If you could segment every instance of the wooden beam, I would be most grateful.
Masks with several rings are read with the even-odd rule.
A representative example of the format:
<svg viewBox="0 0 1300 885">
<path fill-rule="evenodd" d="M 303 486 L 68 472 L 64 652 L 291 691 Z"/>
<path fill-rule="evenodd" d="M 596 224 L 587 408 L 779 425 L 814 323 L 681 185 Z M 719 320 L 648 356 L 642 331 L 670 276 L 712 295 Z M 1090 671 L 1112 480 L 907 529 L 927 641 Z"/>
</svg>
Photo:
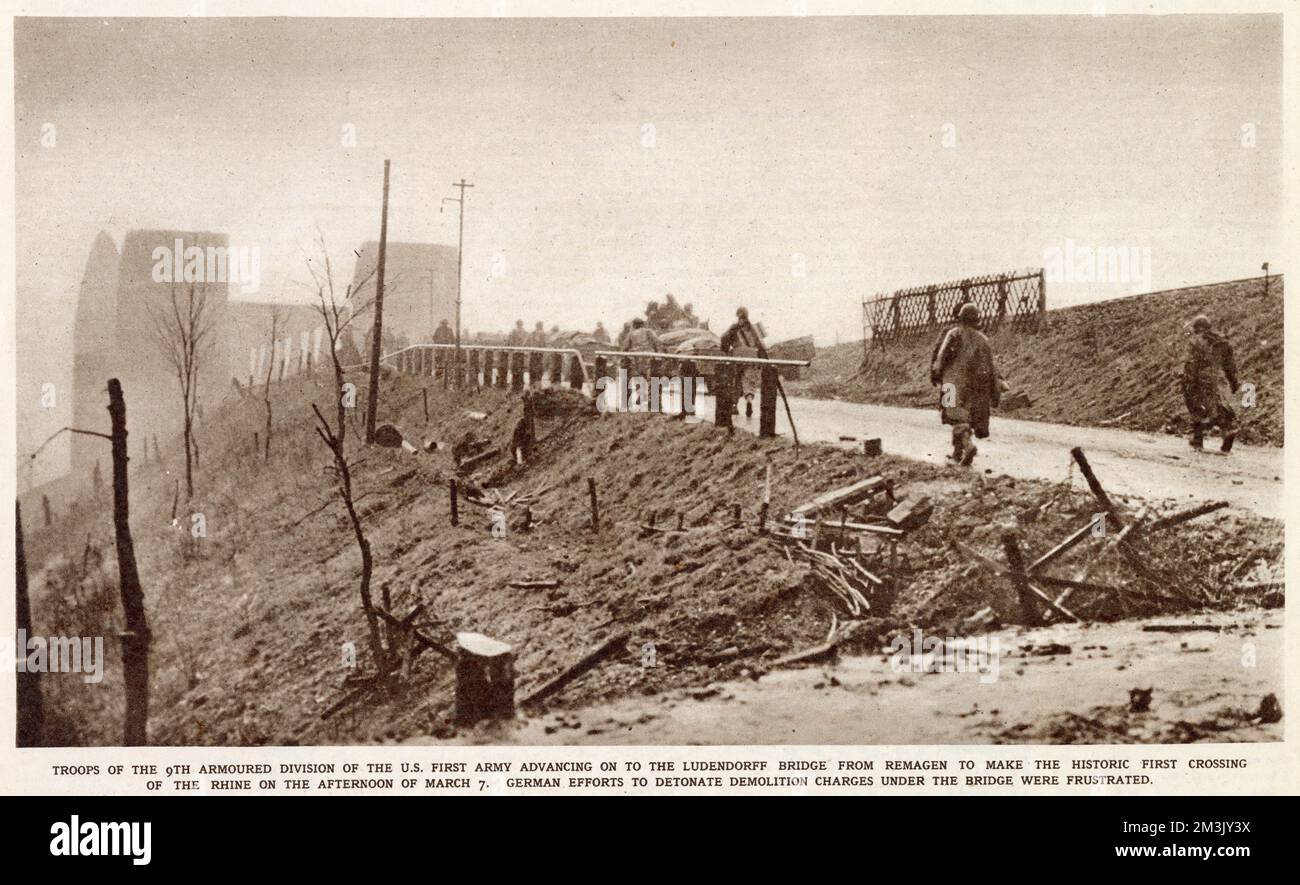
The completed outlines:
<svg viewBox="0 0 1300 885">
<path fill-rule="evenodd" d="M 883 476 L 876 475 L 847 486 L 841 487 L 825 493 L 793 509 L 790 514 L 807 518 L 827 509 L 835 509 L 859 503 L 889 485 Z"/>
<path fill-rule="evenodd" d="M 1091 491 L 1106 512 L 1116 516 L 1122 523 L 1122 518 L 1092 469 L 1081 447 L 1071 448 L 1071 455 L 1078 465 Z"/>
<path fill-rule="evenodd" d="M 618 632 L 591 652 L 534 691 L 522 701 L 522 707 L 538 703 L 561 689 L 616 653 L 623 651 L 631 634 L 627 632 Z"/>
<path fill-rule="evenodd" d="M 1153 521 L 1146 529 L 1148 533 L 1160 531 L 1171 528 L 1196 518 L 1229 507 L 1229 501 L 1217 501 L 1200 505 Z"/>
<path fill-rule="evenodd" d="M 1087 537 L 1092 531 L 1095 524 L 1094 519 L 1090 521 L 1053 548 L 1029 566 L 1028 571 L 1032 573 L 1037 571 L 1059 558 Z"/>
<path fill-rule="evenodd" d="M 891 526 L 843 521 L 845 522 L 829 524 L 831 528 L 870 533 L 896 537 L 906 535 L 905 531 Z M 793 516 L 787 516 L 786 521 L 793 524 L 797 524 L 799 520 Z"/>
<path fill-rule="evenodd" d="M 1009 578 L 1018 595 L 1022 616 L 1026 624 L 1035 625 L 1041 621 L 1041 616 L 1034 606 L 1019 544 L 1019 537 L 1015 532 L 1010 531 L 1002 533 L 1001 540 L 1010 570 Z"/>
<path fill-rule="evenodd" d="M 950 539 L 950 543 L 957 549 L 989 568 L 1001 577 L 1009 574 L 1002 564 L 959 541 Z M 1051 608 L 1069 619 L 1078 622 L 1082 620 L 1063 606 L 1059 605 L 1049 596 L 1032 582 L 1028 582 L 1029 590 L 1045 602 Z M 1034 575 L 1033 580 L 1038 581 L 1041 576 Z"/>
</svg>

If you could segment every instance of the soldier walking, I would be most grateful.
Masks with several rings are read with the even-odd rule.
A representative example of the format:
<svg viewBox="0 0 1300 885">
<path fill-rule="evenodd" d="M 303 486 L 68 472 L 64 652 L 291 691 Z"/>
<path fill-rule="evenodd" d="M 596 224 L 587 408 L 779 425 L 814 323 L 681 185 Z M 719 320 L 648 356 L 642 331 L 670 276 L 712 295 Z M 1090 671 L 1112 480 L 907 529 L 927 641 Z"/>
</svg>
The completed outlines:
<svg viewBox="0 0 1300 885">
<path fill-rule="evenodd" d="M 1221 401 L 1218 375 L 1221 370 L 1234 394 L 1240 390 L 1233 351 L 1227 340 L 1213 331 L 1208 317 L 1199 315 L 1192 320 L 1189 344 L 1182 375 L 1182 390 L 1191 421 L 1191 437 L 1189 444 L 1193 449 L 1203 450 L 1204 434 L 1207 429 L 1218 426 L 1222 434 L 1221 452 L 1229 453 L 1238 434 L 1235 424 L 1235 411 Z"/>
<path fill-rule="evenodd" d="M 953 451 L 948 459 L 969 467 L 978 451 L 971 436 L 981 439 L 989 437 L 990 410 L 1000 401 L 1001 387 L 993 362 L 992 350 L 988 339 L 978 328 L 980 313 L 976 304 L 969 303 L 962 306 L 958 314 L 958 324 L 946 333 L 931 364 L 931 383 L 940 387 L 941 422 L 951 426 Z"/>
<path fill-rule="evenodd" d="M 747 309 L 742 306 L 736 312 L 737 320 L 726 331 L 721 338 L 721 348 L 725 354 L 730 354 L 739 346 L 759 352 L 762 348 L 761 339 L 757 330 L 750 322 Z M 746 417 L 751 419 L 753 412 L 753 390 L 750 373 L 738 364 L 726 367 L 729 378 L 734 380 L 731 397 L 735 411 L 739 413 L 739 398 L 743 393 L 746 403 Z"/>
</svg>

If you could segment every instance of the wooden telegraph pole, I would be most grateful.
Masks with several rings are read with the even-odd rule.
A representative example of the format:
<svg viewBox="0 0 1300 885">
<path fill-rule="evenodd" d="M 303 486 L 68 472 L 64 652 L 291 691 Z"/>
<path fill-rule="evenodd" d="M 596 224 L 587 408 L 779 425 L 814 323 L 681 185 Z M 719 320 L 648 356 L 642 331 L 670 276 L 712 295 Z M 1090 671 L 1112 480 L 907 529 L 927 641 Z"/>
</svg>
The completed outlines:
<svg viewBox="0 0 1300 885">
<path fill-rule="evenodd" d="M 460 387 L 462 383 L 462 361 L 461 338 L 462 329 L 461 322 L 463 247 L 464 215 L 465 189 L 474 187 L 463 178 L 458 182 L 454 182 L 452 186 L 460 189 L 460 196 L 456 198 L 443 198 L 443 203 L 448 201 L 457 202 L 459 206 L 458 261 L 457 270 L 457 285 L 455 319 L 455 333 L 454 372 L 455 386 Z"/>
<path fill-rule="evenodd" d="M 368 445 L 374 441 L 380 377 L 380 362 L 382 335 L 382 321 L 389 191 L 390 160 L 385 159 L 384 168 L 381 225 L 378 261 L 376 276 L 376 295 L 374 309 L 374 322 L 366 421 L 366 433 L 365 440 Z"/>
</svg>

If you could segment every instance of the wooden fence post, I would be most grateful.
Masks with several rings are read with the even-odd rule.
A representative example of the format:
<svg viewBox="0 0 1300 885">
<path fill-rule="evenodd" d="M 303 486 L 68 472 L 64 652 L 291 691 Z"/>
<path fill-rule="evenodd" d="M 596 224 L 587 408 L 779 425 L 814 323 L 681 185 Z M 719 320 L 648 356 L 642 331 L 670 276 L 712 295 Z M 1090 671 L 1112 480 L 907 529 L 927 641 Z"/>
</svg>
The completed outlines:
<svg viewBox="0 0 1300 885">
<path fill-rule="evenodd" d="M 1106 512 L 1120 519 L 1118 512 L 1094 473 L 1081 447 L 1071 448 L 1071 455 L 1078 465 L 1091 491 Z"/>
<path fill-rule="evenodd" d="M 718 363 L 710 380 L 710 390 L 714 394 L 715 408 L 715 426 L 732 428 L 732 413 L 735 406 L 735 392 L 732 388 L 732 365 L 724 363 Z"/>
<path fill-rule="evenodd" d="M 1036 321 L 1036 331 L 1040 330 L 1045 319 L 1046 303 L 1046 287 L 1045 268 L 1040 268 L 1039 273 L 1039 282 L 1038 305 Z"/>
<path fill-rule="evenodd" d="M 1010 572 L 1010 579 L 1017 592 L 1023 620 L 1028 625 L 1037 625 L 1040 621 L 1039 613 L 1033 603 L 1033 597 L 1025 571 L 1023 558 L 1019 545 L 1018 537 L 1014 531 L 1003 532 L 1002 541 Z"/>
<path fill-rule="evenodd" d="M 517 393 L 523 390 L 524 386 L 524 378 L 526 361 L 523 352 L 512 352 L 511 357 L 511 390 Z"/>
<path fill-rule="evenodd" d="M 759 438 L 770 438 L 776 436 L 777 378 L 777 371 L 775 367 L 765 365 L 761 370 Z"/>
<path fill-rule="evenodd" d="M 143 595 L 136 563 L 129 523 L 128 463 L 126 409 L 121 385 L 118 379 L 112 378 L 108 383 L 111 426 L 114 490 L 114 521 L 121 596 L 126 629 L 121 633 L 125 694 L 124 746 L 141 746 L 147 743 L 149 659 L 150 633 L 147 623 Z"/>
<path fill-rule="evenodd" d="M 484 718 L 509 717 L 514 714 L 514 689 L 513 654 L 511 646 L 478 633 L 462 632 L 456 634 L 457 646 L 456 667 L 455 712 L 456 719 L 463 724 L 470 724 Z"/>
</svg>

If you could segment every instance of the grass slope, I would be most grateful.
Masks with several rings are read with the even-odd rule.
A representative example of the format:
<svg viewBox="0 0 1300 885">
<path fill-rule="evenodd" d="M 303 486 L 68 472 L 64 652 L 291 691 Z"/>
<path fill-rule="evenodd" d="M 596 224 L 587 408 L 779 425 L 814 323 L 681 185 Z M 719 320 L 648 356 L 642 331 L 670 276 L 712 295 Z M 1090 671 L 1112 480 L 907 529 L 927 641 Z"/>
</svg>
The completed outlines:
<svg viewBox="0 0 1300 885">
<path fill-rule="evenodd" d="M 995 333 L 992 338 L 997 366 L 1013 389 L 1026 391 L 1033 405 L 1006 414 L 1012 417 L 1088 426 L 1112 426 L 1144 431 L 1187 432 L 1187 418 L 1178 382 L 1188 337 L 1184 327 L 1196 314 L 1206 314 L 1234 346 L 1240 380 L 1256 385 L 1256 406 L 1237 409 L 1245 443 L 1282 445 L 1284 394 L 1283 278 L 1272 276 L 1266 296 L 1263 277 L 1110 300 L 1048 312 L 1046 328 L 1037 334 Z M 806 378 L 789 386 L 791 394 L 887 404 L 932 407 L 937 396 L 929 381 L 929 360 L 937 332 L 871 349 L 864 362 L 862 341 L 819 351 Z M 1225 402 L 1232 402 L 1224 384 Z"/>
<path fill-rule="evenodd" d="M 631 632 L 627 652 L 569 685 L 549 703 L 561 707 L 680 689 L 764 671 L 778 656 L 822 642 L 839 603 L 773 542 L 754 531 L 764 470 L 772 467 L 775 515 L 826 490 L 881 471 L 904 496 L 929 495 L 937 504 L 932 520 L 899 547 L 899 597 L 889 617 L 869 620 L 859 650 L 875 652 L 887 631 L 917 625 L 952 631 L 975 612 L 992 606 L 995 621 L 1015 622 L 1018 604 L 1006 581 L 974 566 L 948 544 L 957 537 L 998 559 L 1001 525 L 1019 523 L 1029 555 L 1038 556 L 1091 517 L 1096 505 L 1078 480 L 1049 485 L 810 445 L 797 454 L 789 444 L 651 415 L 597 415 L 568 392 L 546 396 L 536 461 L 522 468 L 501 457 L 474 481 L 522 491 L 549 487 L 532 510 L 537 526 L 525 533 L 516 507 L 504 539 L 493 536 L 487 512 L 462 501 L 460 526 L 450 527 L 447 482 L 455 473 L 448 449 L 419 454 L 349 443 L 359 507 L 375 557 L 374 592 L 400 614 L 424 602 L 423 631 L 448 644 L 457 630 L 480 631 L 515 645 L 519 698 L 622 629 Z M 274 387 L 276 431 L 269 463 L 254 454 L 252 439 L 265 418 L 260 400 L 231 401 L 203 427 L 196 500 L 180 506 L 181 532 L 169 525 L 180 447 L 132 473 L 132 522 L 153 633 L 150 740 L 163 745 L 328 744 L 394 740 L 422 734 L 451 735 L 452 666 L 438 654 L 422 654 L 408 679 L 323 721 L 319 714 L 341 697 L 352 643 L 361 669 L 369 663 L 358 596 L 359 556 L 328 470 L 329 455 L 313 429 L 310 403 L 329 404 L 333 391 L 310 377 Z M 114 744 L 120 740 L 122 704 L 111 514 L 106 500 L 87 498 L 52 527 L 27 529 L 36 628 L 42 635 L 103 632 L 108 673 L 98 686 L 69 677 L 44 678 L 52 743 Z M 1151 540 L 1150 564 L 1170 576 L 1159 592 L 1134 588 L 1121 560 L 1112 556 L 1092 569 L 1087 580 L 1130 586 L 1116 599 L 1071 600 L 1080 614 L 1106 619 L 1205 605 L 1216 609 L 1259 604 L 1264 594 L 1230 590 L 1236 580 L 1280 558 L 1281 526 L 1275 522 L 1223 511 Z M 430 387 L 431 422 L 423 421 L 421 385 L 428 379 L 386 376 L 380 415 L 415 440 L 458 441 L 468 433 L 504 445 L 522 411 L 520 399 L 498 391 L 449 392 Z M 1090 538 L 1060 566 L 1069 577 L 1106 542 Z M 597 481 L 603 529 L 590 530 L 586 478 Z M 510 589 L 509 580 L 559 579 L 554 590 Z M 654 511 L 659 527 L 685 526 L 684 533 L 649 533 L 639 527 Z M 201 512 L 208 536 L 196 540 L 186 531 Z M 642 666 L 645 644 L 655 643 L 655 667 Z M 743 510 L 743 528 L 731 526 L 735 505 Z"/>
</svg>

